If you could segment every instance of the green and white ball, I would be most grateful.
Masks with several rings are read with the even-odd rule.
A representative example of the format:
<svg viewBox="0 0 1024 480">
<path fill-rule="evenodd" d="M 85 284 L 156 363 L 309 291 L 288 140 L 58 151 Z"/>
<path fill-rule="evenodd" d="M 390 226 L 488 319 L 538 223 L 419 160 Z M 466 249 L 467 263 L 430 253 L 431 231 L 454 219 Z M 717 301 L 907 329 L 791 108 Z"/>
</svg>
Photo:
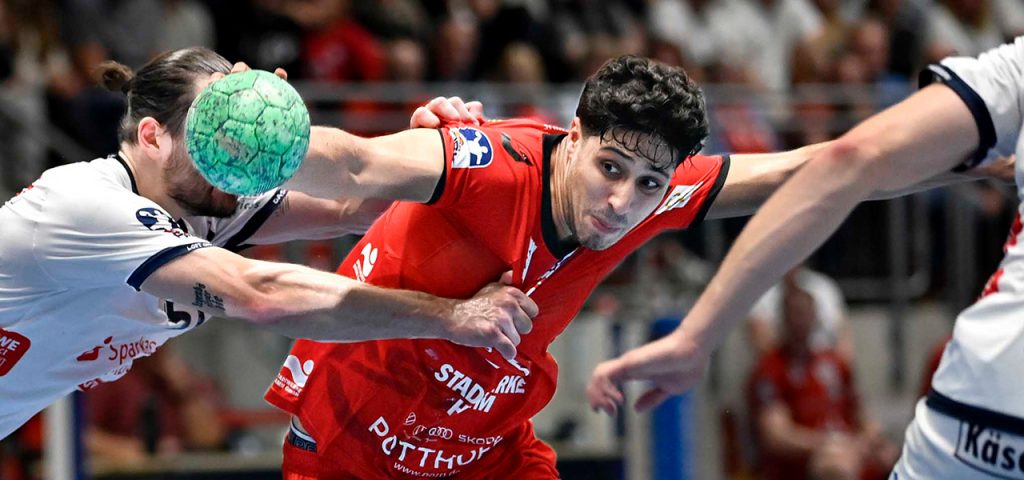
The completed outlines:
<svg viewBox="0 0 1024 480">
<path fill-rule="evenodd" d="M 272 73 L 259 70 L 251 70 L 228 75 L 207 87 L 194 100 L 187 114 L 185 125 L 185 141 L 187 150 L 198 170 L 215 188 L 234 195 L 257 195 L 280 186 L 295 174 L 308 150 L 310 127 L 309 114 L 301 98 L 292 86 Z"/>
</svg>

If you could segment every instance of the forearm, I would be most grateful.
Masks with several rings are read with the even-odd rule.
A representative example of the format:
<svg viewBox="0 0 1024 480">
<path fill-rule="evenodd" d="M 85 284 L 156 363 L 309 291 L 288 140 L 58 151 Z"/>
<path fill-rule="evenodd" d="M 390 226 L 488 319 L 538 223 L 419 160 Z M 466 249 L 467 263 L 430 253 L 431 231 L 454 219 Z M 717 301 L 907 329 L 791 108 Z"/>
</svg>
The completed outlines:
<svg viewBox="0 0 1024 480">
<path fill-rule="evenodd" d="M 723 262 L 721 267 L 679 329 L 703 348 L 712 349 L 720 343 L 735 323 L 745 317 L 753 303 L 787 271 L 800 262 L 830 236 L 859 201 L 876 188 L 865 170 L 852 165 L 843 165 L 843 159 L 810 162 L 772 197 L 750 221 Z"/>
<path fill-rule="evenodd" d="M 395 338 L 446 338 L 447 324 L 451 317 L 455 301 L 418 292 L 379 288 L 342 276 L 298 266 L 257 261 L 255 266 L 245 273 L 248 282 L 262 293 L 258 310 L 241 315 L 259 326 L 289 337 L 328 341 L 356 341 Z"/>
<path fill-rule="evenodd" d="M 872 193 L 868 200 L 883 200 L 896 198 L 932 189 L 946 186 L 980 180 L 984 177 L 974 176 L 951 172 L 943 173 L 906 187 L 889 190 L 880 190 Z"/>
<path fill-rule="evenodd" d="M 790 178 L 815 155 L 828 146 L 831 142 L 822 142 L 783 152 L 763 154 L 731 154 L 731 164 L 725 185 L 708 212 L 707 219 L 738 217 L 752 215 L 784 183 Z"/>
</svg>

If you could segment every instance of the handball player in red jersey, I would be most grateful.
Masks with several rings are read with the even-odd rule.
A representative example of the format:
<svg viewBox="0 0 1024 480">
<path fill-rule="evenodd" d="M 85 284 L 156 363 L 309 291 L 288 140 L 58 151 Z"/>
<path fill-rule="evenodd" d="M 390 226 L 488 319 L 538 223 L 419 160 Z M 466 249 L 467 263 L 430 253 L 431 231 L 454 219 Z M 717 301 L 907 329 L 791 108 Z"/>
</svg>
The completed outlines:
<svg viewBox="0 0 1024 480">
<path fill-rule="evenodd" d="M 458 478 L 558 479 L 554 451 L 535 437 L 530 419 L 548 403 L 554 393 L 558 367 L 547 347 L 575 316 L 597 283 L 630 253 L 659 233 L 689 228 L 705 218 L 748 215 L 820 146 L 769 155 L 696 156 L 708 132 L 703 95 L 682 70 L 640 57 L 626 56 L 611 60 L 587 80 L 569 129 L 521 120 L 442 124 L 436 129 L 415 129 L 373 139 L 336 135 L 322 152 L 312 152 L 288 188 L 331 198 L 339 192 L 359 196 L 366 187 L 386 192 L 388 184 L 404 190 L 399 196 L 412 201 L 395 203 L 380 217 L 337 270 L 339 274 L 379 286 L 417 290 L 440 296 L 462 298 L 499 279 L 524 291 L 539 307 L 539 316 L 501 326 L 515 346 L 504 351 L 468 347 L 442 340 L 389 340 L 355 343 L 297 341 L 265 398 L 294 417 L 285 445 L 283 470 L 285 479 Z"/>
</svg>

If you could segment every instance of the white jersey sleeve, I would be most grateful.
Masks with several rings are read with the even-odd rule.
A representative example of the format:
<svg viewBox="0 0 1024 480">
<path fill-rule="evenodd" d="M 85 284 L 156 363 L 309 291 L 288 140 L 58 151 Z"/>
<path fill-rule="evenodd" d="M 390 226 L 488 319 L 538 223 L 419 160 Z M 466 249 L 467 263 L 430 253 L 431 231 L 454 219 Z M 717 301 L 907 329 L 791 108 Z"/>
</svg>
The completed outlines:
<svg viewBox="0 0 1024 480">
<path fill-rule="evenodd" d="M 182 224 L 174 220 L 155 203 L 124 189 L 110 188 L 103 185 L 86 187 L 68 186 L 66 182 L 42 182 L 23 195 L 26 203 L 36 203 L 32 197 L 40 197 L 41 214 L 35 218 L 32 244 L 26 253 L 34 256 L 39 268 L 58 286 L 67 288 L 104 287 L 127 284 L 137 289 L 155 270 L 181 255 L 211 245 L 208 241 L 190 234 Z"/>
<path fill-rule="evenodd" d="M 947 85 L 961 97 L 973 115 L 978 128 L 980 139 L 978 150 L 960 169 L 972 168 L 998 156 L 1008 156 L 1015 152 L 1021 129 L 1024 106 L 1024 37 L 1018 37 L 1015 41 L 990 50 L 977 57 L 950 57 L 935 65 L 931 65 L 922 75 L 922 84 L 939 81 Z"/>
<path fill-rule="evenodd" d="M 288 191 L 283 189 L 276 189 L 258 196 L 246 197 L 239 197 L 237 211 L 233 216 L 223 218 L 203 217 L 192 217 L 187 220 L 194 228 L 193 234 L 209 241 L 214 245 L 236 252 L 250 246 L 249 240 L 280 206 L 284 203 Z"/>
</svg>

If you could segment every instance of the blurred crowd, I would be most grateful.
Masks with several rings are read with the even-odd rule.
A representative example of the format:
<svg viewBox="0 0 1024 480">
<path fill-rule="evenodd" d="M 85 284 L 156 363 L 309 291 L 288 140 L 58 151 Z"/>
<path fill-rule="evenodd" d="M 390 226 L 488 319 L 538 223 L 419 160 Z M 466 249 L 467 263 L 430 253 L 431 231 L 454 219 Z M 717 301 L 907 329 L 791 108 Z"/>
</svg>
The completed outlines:
<svg viewBox="0 0 1024 480">
<path fill-rule="evenodd" d="M 609 57 L 627 53 L 643 54 L 685 67 L 700 83 L 741 85 L 762 92 L 783 93 L 800 84 L 895 84 L 901 93 L 924 64 L 950 54 L 974 55 L 1024 32 L 1024 7 L 1021 0 L 2 0 L 0 6 L 0 127 L 3 150 L 3 185 L 12 191 L 32 181 L 39 169 L 58 161 L 44 158 L 55 143 L 69 157 L 75 144 L 95 154 L 106 154 L 117 148 L 111 131 L 123 107 L 123 99 L 95 89 L 94 66 L 109 58 L 137 68 L 158 52 L 193 45 L 213 47 L 230 59 L 245 61 L 258 68 L 286 67 L 293 79 L 327 82 L 422 82 L 481 81 L 526 84 L 578 82 Z M 794 139 L 765 126 L 788 120 L 771 111 L 766 119 L 746 101 L 721 105 L 716 112 L 719 146 L 734 151 L 758 151 L 824 139 L 839 129 L 830 102 L 805 101 L 799 108 L 804 126 Z M 854 108 L 875 109 L 879 101 L 853 102 Z"/>
</svg>

